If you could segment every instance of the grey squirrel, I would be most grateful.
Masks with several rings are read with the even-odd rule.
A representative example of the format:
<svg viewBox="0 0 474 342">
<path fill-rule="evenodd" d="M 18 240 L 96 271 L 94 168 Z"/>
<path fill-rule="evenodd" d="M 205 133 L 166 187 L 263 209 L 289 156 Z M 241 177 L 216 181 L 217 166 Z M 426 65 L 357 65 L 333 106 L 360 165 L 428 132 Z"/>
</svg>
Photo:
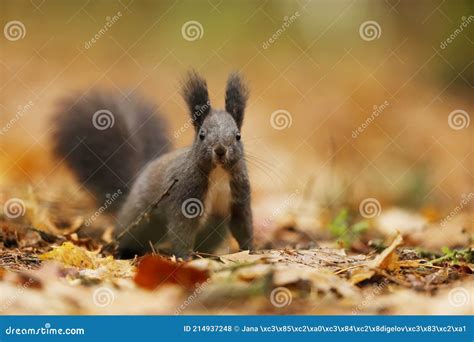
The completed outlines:
<svg viewBox="0 0 474 342">
<path fill-rule="evenodd" d="M 119 190 L 125 194 L 113 202 L 111 208 L 117 215 L 116 236 L 120 236 L 118 250 L 120 257 L 128 258 L 150 252 L 153 246 L 167 241 L 169 247 L 168 252 L 182 258 L 189 257 L 193 251 L 212 252 L 223 239 L 228 228 L 242 250 L 252 249 L 252 232 L 251 191 L 240 131 L 243 121 L 245 108 L 248 97 L 248 89 L 238 73 L 232 73 L 228 78 L 225 99 L 225 110 L 211 108 L 206 81 L 192 70 L 187 75 L 182 88 L 182 94 L 187 105 L 195 131 L 195 137 L 192 146 L 171 151 L 166 122 L 161 116 L 155 114 L 156 109 L 144 100 L 134 97 L 129 100 L 121 100 L 117 94 L 94 90 L 79 99 L 71 98 L 62 101 L 60 108 L 53 118 L 53 149 L 56 156 L 65 161 L 84 187 L 92 193 L 100 203 Z M 145 219 L 137 222 L 137 218 L 151 208 Z M 168 190 L 168 194 L 153 208 L 153 204 Z"/>
</svg>

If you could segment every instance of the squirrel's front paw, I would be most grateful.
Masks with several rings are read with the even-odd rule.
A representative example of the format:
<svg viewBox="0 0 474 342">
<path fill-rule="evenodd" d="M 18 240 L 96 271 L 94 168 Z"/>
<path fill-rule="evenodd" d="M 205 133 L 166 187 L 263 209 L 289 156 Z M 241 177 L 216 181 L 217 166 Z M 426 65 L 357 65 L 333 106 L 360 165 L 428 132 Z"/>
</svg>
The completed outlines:
<svg viewBox="0 0 474 342">
<path fill-rule="evenodd" d="M 245 243 L 240 244 L 239 249 L 242 251 L 249 250 L 247 251 L 252 252 L 254 250 L 253 243 L 250 241 Z"/>
<path fill-rule="evenodd" d="M 134 256 L 140 256 L 144 253 L 143 252 L 137 249 L 123 247 L 121 246 L 120 245 L 117 251 L 117 255 L 119 259 L 132 259 L 136 257 Z"/>
</svg>

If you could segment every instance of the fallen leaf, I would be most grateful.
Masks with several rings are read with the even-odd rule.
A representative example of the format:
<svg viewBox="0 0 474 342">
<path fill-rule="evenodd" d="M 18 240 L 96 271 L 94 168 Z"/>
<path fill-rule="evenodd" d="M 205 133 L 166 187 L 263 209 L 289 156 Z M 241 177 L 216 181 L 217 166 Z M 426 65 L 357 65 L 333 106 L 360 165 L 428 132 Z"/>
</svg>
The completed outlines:
<svg viewBox="0 0 474 342">
<path fill-rule="evenodd" d="M 288 265 L 275 264 L 273 277 L 275 285 L 288 287 L 292 284 L 297 284 L 305 281 L 309 283 L 315 292 L 322 294 L 336 293 L 342 297 L 351 298 L 358 298 L 360 293 L 358 288 L 351 285 L 346 280 L 339 277 L 327 269 L 300 264 Z"/>
<path fill-rule="evenodd" d="M 393 208 L 388 210 L 384 210 L 382 214 L 375 219 L 375 225 L 376 229 L 385 235 L 389 236 L 395 233 L 399 232 L 405 236 L 413 234 L 424 230 L 428 223 L 428 220 L 423 216 L 417 213 L 411 212 L 403 209 L 397 208 Z"/>
<path fill-rule="evenodd" d="M 426 262 L 425 262 L 422 260 L 399 260 L 397 263 L 398 267 L 401 268 L 410 268 L 427 267 Z"/>
<path fill-rule="evenodd" d="M 258 254 L 252 254 L 251 255 L 249 251 L 242 251 L 237 253 L 224 255 L 220 256 L 220 259 L 225 263 L 245 262 L 249 262 L 251 263 L 262 259 L 263 257 L 262 255 Z"/>
<path fill-rule="evenodd" d="M 406 279 L 409 283 L 411 288 L 421 290 L 425 288 L 425 283 L 423 280 L 423 278 L 415 274 L 408 274 L 406 277 Z"/>
<path fill-rule="evenodd" d="M 64 242 L 60 247 L 54 247 L 52 251 L 42 254 L 39 258 L 44 261 L 45 260 L 52 260 L 60 262 L 66 266 L 70 266 L 80 268 L 84 268 L 95 269 L 99 266 L 95 259 L 95 255 L 83 248 L 76 246 L 70 242 Z"/>
<path fill-rule="evenodd" d="M 455 248 L 461 246 L 468 246 L 474 233 L 474 225 L 471 224 L 472 215 L 460 213 L 448 221 L 447 219 L 442 223 L 438 223 L 428 224 L 422 231 L 414 232 L 408 236 L 412 244 L 430 251 L 437 251 L 444 247 Z M 429 239 L 425 238 L 429 235 Z"/>
<path fill-rule="evenodd" d="M 378 267 L 378 268 L 386 270 L 392 271 L 396 270 L 400 268 L 399 263 L 398 265 L 399 258 L 398 254 L 395 252 L 393 252 L 387 255 L 387 256 L 381 263 Z"/>
<path fill-rule="evenodd" d="M 39 258 L 44 261 L 47 260 L 57 261 L 67 267 L 73 267 L 78 268 L 83 275 L 92 278 L 132 277 L 135 270 L 135 268 L 129 260 L 117 260 L 110 256 L 104 258 L 93 252 L 89 251 L 82 247 L 77 246 L 70 242 L 65 242 L 60 246 L 55 248 L 51 251 L 40 255 Z"/>
<path fill-rule="evenodd" d="M 391 245 L 384 250 L 374 259 L 370 261 L 362 268 L 356 269 L 352 272 L 350 280 L 352 284 L 356 284 L 368 279 L 372 278 L 375 274 L 377 270 L 394 270 L 399 267 L 397 264 L 398 259 L 398 255 L 394 253 L 396 248 L 403 242 L 403 238 L 399 232 L 391 244 Z"/>
<path fill-rule="evenodd" d="M 20 286 L 26 288 L 30 287 L 36 289 L 41 289 L 43 286 L 40 280 L 32 276 L 25 273 L 18 273 L 16 274 L 17 276 L 16 281 L 19 287 Z"/>
<path fill-rule="evenodd" d="M 456 265 L 452 265 L 452 268 L 459 272 L 459 273 L 472 274 L 473 274 L 473 271 L 469 265 L 465 264 L 460 264 Z"/>
<path fill-rule="evenodd" d="M 209 277 L 208 271 L 199 269 L 180 262 L 173 262 L 163 257 L 155 255 L 148 255 L 141 260 L 136 274 L 134 280 L 136 284 L 144 288 L 152 290 L 164 284 L 177 284 L 182 286 L 187 289 L 193 289 L 198 284 L 204 283 Z"/>
<path fill-rule="evenodd" d="M 397 235 L 389 247 L 388 247 L 372 261 L 368 263 L 368 267 L 373 269 L 380 268 L 385 269 L 385 268 L 390 266 L 389 260 L 388 262 L 387 259 L 403 241 L 403 239 L 400 233 L 397 234 Z"/>
<path fill-rule="evenodd" d="M 365 280 L 372 278 L 372 277 L 375 273 L 375 271 L 367 268 L 360 268 L 352 271 L 351 274 L 350 282 L 354 285 L 359 283 Z"/>
<path fill-rule="evenodd" d="M 435 285 L 443 283 L 447 281 L 448 279 L 449 273 L 448 269 L 441 269 L 436 272 L 427 276 L 426 279 L 427 286 L 428 285 Z"/>
</svg>

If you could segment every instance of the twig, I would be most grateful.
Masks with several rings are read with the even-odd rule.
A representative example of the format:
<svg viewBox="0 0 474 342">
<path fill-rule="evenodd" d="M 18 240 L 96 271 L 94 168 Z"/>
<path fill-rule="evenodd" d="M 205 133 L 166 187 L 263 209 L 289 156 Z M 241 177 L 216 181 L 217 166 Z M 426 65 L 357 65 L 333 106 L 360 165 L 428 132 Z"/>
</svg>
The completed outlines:
<svg viewBox="0 0 474 342">
<path fill-rule="evenodd" d="M 364 266 L 363 264 L 359 264 L 357 265 L 352 265 L 348 267 L 344 268 L 342 268 L 334 272 L 334 274 L 337 274 L 335 275 L 354 269 L 359 268 Z"/>
<path fill-rule="evenodd" d="M 50 243 L 54 242 L 58 240 L 63 241 L 67 240 L 67 238 L 63 235 L 58 235 L 43 231 L 32 226 L 29 226 L 25 229 L 31 230 L 39 234 L 42 239 L 47 242 Z"/>
<path fill-rule="evenodd" d="M 156 255 L 157 253 L 153 244 L 151 240 L 148 241 L 153 255 Z"/>
<path fill-rule="evenodd" d="M 126 233 L 140 224 L 144 217 L 148 215 L 151 211 L 157 208 L 161 201 L 165 198 L 170 195 L 170 192 L 173 187 L 178 181 L 178 179 L 174 179 L 173 183 L 170 186 L 160 197 L 141 213 L 134 222 L 133 222 L 123 231 L 117 236 L 117 240 L 120 240 L 123 236 Z"/>
<path fill-rule="evenodd" d="M 411 284 L 410 283 L 403 280 L 390 275 L 384 270 L 376 270 L 377 273 L 382 276 L 390 280 L 395 283 L 404 287 L 411 288 L 412 288 Z"/>
<path fill-rule="evenodd" d="M 194 256 L 198 257 L 202 259 L 202 258 L 206 258 L 219 259 L 219 261 L 221 257 L 219 255 L 207 253 L 201 252 L 192 252 L 191 255 Z"/>
</svg>

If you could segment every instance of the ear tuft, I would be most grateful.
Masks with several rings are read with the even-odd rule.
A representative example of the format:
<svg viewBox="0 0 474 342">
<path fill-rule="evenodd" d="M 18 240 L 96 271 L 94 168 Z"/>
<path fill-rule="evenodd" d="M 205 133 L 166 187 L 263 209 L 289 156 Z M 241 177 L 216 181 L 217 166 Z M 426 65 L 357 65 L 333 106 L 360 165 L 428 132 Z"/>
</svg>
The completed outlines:
<svg viewBox="0 0 474 342">
<path fill-rule="evenodd" d="M 195 71 L 191 69 L 187 74 L 183 83 L 182 90 L 182 95 L 188 107 L 194 125 L 197 131 L 199 129 L 208 113 L 209 113 L 211 108 L 210 103 L 206 81 Z"/>
<path fill-rule="evenodd" d="M 226 96 L 225 101 L 225 105 L 226 111 L 232 115 L 237 124 L 240 130 L 242 125 L 246 103 L 248 98 L 249 91 L 243 80 L 242 76 L 237 72 L 232 72 L 229 76 L 227 83 Z"/>
</svg>

